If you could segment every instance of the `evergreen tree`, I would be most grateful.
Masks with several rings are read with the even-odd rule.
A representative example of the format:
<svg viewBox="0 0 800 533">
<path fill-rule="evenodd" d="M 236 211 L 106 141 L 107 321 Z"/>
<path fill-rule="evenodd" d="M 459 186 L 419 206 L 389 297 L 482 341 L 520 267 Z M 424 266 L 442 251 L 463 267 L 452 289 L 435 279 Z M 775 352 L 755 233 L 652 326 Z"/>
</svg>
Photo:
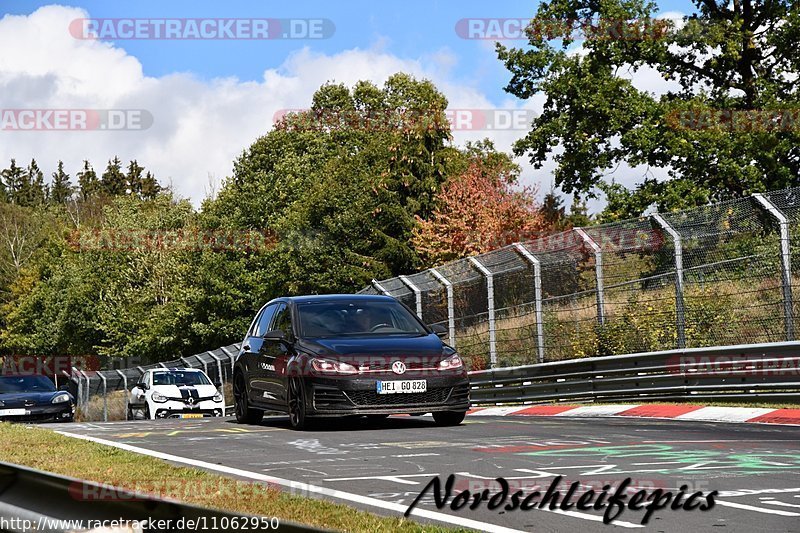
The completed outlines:
<svg viewBox="0 0 800 533">
<path fill-rule="evenodd" d="M 20 205 L 33 206 L 43 204 L 47 195 L 46 188 L 44 181 L 44 176 L 35 159 L 32 159 L 24 175 L 23 188 L 20 194 Z"/>
<path fill-rule="evenodd" d="M 88 160 L 84 160 L 84 165 L 82 170 L 77 173 L 78 182 L 80 191 L 80 195 L 83 200 L 87 200 L 97 195 L 100 190 L 100 185 L 96 173 L 91 166 Z"/>
<path fill-rule="evenodd" d="M 2 178 L 5 188 L 5 193 L 9 202 L 14 204 L 19 203 L 19 192 L 23 186 L 24 178 L 24 170 L 20 167 L 16 165 L 15 159 L 11 159 L 11 163 L 10 167 L 2 171 Z"/>
<path fill-rule="evenodd" d="M 133 196 L 141 196 L 143 183 L 143 179 L 142 175 L 145 167 L 141 167 L 136 160 L 132 160 L 129 164 L 126 179 L 129 193 Z"/>
<path fill-rule="evenodd" d="M 70 181 L 70 177 L 64 170 L 62 161 L 58 161 L 57 171 L 52 174 L 52 183 L 49 192 L 48 199 L 50 203 L 57 204 L 62 204 L 72 196 L 73 188 Z"/>
<path fill-rule="evenodd" d="M 127 193 L 127 180 L 125 175 L 122 171 L 122 166 L 119 157 L 115 156 L 114 159 L 109 161 L 106 169 L 101 178 L 102 191 L 111 196 L 115 196 L 122 195 Z"/>
<path fill-rule="evenodd" d="M 155 199 L 158 194 L 162 191 L 162 188 L 150 171 L 148 171 L 142 181 L 140 194 L 142 199 L 149 200 Z"/>
</svg>

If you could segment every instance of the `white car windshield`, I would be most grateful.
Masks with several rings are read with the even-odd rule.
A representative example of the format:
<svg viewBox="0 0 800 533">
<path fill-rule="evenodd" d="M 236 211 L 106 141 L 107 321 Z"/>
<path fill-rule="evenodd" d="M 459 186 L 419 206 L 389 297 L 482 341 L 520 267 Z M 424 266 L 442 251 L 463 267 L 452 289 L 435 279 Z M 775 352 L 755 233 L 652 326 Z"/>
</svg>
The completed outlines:
<svg viewBox="0 0 800 533">
<path fill-rule="evenodd" d="M 202 372 L 196 371 L 163 371 L 153 373 L 153 385 L 157 386 L 162 385 L 173 385 L 182 386 L 187 385 L 191 386 L 198 385 L 211 385 L 210 381 Z"/>
</svg>

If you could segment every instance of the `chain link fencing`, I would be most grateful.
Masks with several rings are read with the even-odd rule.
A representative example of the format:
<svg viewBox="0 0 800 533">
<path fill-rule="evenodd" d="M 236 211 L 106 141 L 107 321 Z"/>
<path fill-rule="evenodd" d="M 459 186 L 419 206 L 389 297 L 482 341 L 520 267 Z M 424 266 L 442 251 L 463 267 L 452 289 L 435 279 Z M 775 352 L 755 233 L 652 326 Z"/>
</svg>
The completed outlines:
<svg viewBox="0 0 800 533">
<path fill-rule="evenodd" d="M 702 207 L 563 231 L 406 276 L 375 281 L 359 293 L 392 295 L 417 312 L 426 323 L 448 327 L 451 344 L 466 358 L 471 371 L 585 357 L 691 348 L 795 340 L 794 325 L 800 309 L 791 296 L 800 280 L 796 258 L 800 250 L 800 188 L 760 194 Z"/>
</svg>

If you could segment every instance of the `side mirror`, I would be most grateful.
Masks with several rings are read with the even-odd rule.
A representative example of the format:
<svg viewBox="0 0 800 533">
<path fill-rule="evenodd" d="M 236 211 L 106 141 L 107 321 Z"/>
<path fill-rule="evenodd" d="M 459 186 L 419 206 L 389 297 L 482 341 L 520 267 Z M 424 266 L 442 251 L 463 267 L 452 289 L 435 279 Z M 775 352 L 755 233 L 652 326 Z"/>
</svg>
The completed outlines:
<svg viewBox="0 0 800 533">
<path fill-rule="evenodd" d="M 222 383 L 219 381 L 214 381 L 213 384 L 218 390 L 221 386 L 222 388 Z"/>
<path fill-rule="evenodd" d="M 137 383 L 135 387 L 138 388 L 139 388 L 144 391 L 147 391 L 149 387 L 144 383 Z"/>
<path fill-rule="evenodd" d="M 57 389 L 60 391 L 69 391 L 69 383 L 64 383 Z"/>
<path fill-rule="evenodd" d="M 446 337 L 448 335 L 448 331 L 445 327 L 440 324 L 431 324 L 433 325 L 429 325 L 429 326 L 433 333 L 442 338 Z"/>
<path fill-rule="evenodd" d="M 282 330 L 271 330 L 264 335 L 263 338 L 265 341 L 278 342 L 287 342 L 286 336 Z"/>
</svg>

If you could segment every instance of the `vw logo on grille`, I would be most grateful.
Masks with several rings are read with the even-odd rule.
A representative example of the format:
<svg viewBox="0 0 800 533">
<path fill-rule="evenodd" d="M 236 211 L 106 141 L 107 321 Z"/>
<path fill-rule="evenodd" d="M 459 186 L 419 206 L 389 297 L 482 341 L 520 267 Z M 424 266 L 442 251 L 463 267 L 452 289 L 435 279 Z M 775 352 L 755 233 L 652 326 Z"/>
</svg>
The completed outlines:
<svg viewBox="0 0 800 533">
<path fill-rule="evenodd" d="M 392 371 L 397 374 L 404 374 L 406 371 L 406 365 L 401 361 L 395 361 L 392 365 Z"/>
</svg>

